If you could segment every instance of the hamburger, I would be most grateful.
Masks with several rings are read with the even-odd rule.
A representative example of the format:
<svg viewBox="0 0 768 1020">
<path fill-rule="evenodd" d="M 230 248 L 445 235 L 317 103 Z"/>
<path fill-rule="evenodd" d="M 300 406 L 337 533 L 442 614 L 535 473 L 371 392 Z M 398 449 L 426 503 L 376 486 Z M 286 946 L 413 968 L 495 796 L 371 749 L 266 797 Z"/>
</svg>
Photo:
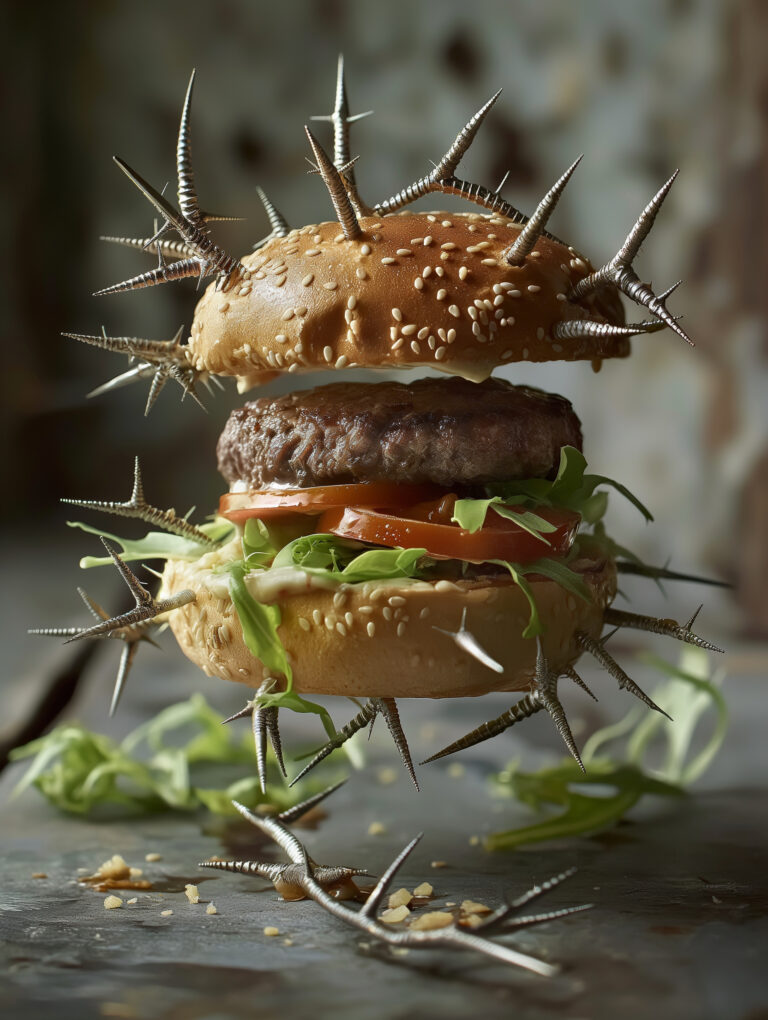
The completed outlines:
<svg viewBox="0 0 768 1020">
<path fill-rule="evenodd" d="M 69 335 L 133 358 L 132 368 L 106 387 L 150 377 L 148 409 L 167 380 L 189 393 L 213 377 L 234 377 L 241 393 L 284 374 L 331 370 L 339 381 L 278 397 L 259 396 L 231 414 L 218 445 L 218 465 L 227 485 L 214 521 L 199 527 L 145 503 L 139 481 L 127 504 L 82 504 L 140 517 L 170 532 L 168 542 L 147 535 L 151 553 L 134 544 L 117 561 L 151 555 L 166 558 L 160 593 L 137 607 L 130 626 L 166 619 L 184 653 L 205 672 L 254 689 L 244 712 L 252 715 L 261 773 L 268 732 L 282 764 L 277 714 L 280 707 L 321 714 L 331 737 L 309 767 L 377 715 L 382 713 L 413 776 L 395 699 L 479 696 L 491 691 L 527 692 L 505 716 L 440 753 L 473 743 L 540 709 L 548 711 L 575 758 L 580 758 L 556 690 L 562 676 L 584 685 L 573 666 L 587 650 L 627 689 L 656 708 L 600 643 L 605 624 L 652 630 L 708 647 L 687 625 L 612 609 L 619 570 L 673 576 L 669 571 L 642 567 L 607 535 L 602 523 L 610 488 L 631 500 L 648 520 L 651 514 L 622 484 L 587 471 L 578 416 L 565 398 L 498 378 L 493 372 L 517 362 L 590 361 L 597 371 L 604 359 L 628 357 L 631 337 L 668 327 L 690 343 L 662 296 L 640 281 L 631 264 L 675 178 L 671 177 L 643 211 L 614 258 L 599 267 L 545 229 L 578 160 L 560 177 L 528 218 L 493 192 L 455 177 L 458 164 L 497 96 L 470 119 L 433 172 L 374 207 L 360 198 L 349 150 L 349 113 L 341 71 L 333 117 L 336 141 L 333 161 L 307 128 L 315 163 L 334 207 L 334 219 L 293 229 L 263 195 L 273 232 L 253 253 L 235 260 L 213 242 L 197 199 L 190 167 L 189 120 L 193 76 L 184 106 L 178 144 L 178 209 L 124 162 L 117 163 L 164 219 L 153 238 L 118 239 L 159 256 L 160 266 L 98 293 L 117 293 L 192 276 L 214 278 L 198 303 L 187 342 Z M 366 699 L 358 715 L 337 734 L 324 710 L 305 695 L 334 694 Z M 483 210 L 457 213 L 403 211 L 414 199 L 433 193 L 460 195 Z M 348 370 L 432 369 L 439 375 L 414 381 L 347 381 Z M 651 318 L 626 324 L 620 293 L 646 307 Z M 108 621 L 77 636 L 108 633 Z"/>
</svg>

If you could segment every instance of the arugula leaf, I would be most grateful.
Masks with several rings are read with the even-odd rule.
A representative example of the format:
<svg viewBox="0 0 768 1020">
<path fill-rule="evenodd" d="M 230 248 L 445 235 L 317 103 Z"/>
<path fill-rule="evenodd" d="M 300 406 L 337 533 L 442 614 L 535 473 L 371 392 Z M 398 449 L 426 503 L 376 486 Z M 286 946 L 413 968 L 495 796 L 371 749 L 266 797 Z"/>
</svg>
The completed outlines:
<svg viewBox="0 0 768 1020">
<path fill-rule="evenodd" d="M 202 805 L 217 813 L 233 815 L 232 798 L 253 807 L 265 801 L 284 808 L 305 798 L 308 788 L 288 791 L 279 780 L 263 795 L 253 771 L 253 746 L 249 733 L 236 740 L 233 731 L 221 726 L 221 718 L 198 693 L 189 700 L 167 708 L 154 719 L 137 728 L 120 743 L 72 723 L 57 727 L 45 736 L 11 752 L 12 760 L 34 759 L 14 791 L 14 796 L 33 785 L 54 805 L 64 811 L 84 815 L 109 804 L 135 813 L 168 809 L 191 811 Z M 250 774 L 218 788 L 196 786 L 195 779 L 197 768 L 216 766 L 246 766 Z"/>
<path fill-rule="evenodd" d="M 499 559 L 488 561 L 508 569 L 514 581 L 520 588 L 529 603 L 530 611 L 529 621 L 521 636 L 531 638 L 544 633 L 544 626 L 540 618 L 532 589 L 524 577 L 529 574 L 538 574 L 554 581 L 566 590 L 588 602 L 592 601 L 589 589 L 581 577 L 559 560 L 551 558 L 543 558 L 529 564 L 523 565 Z"/>
<path fill-rule="evenodd" d="M 120 555 L 126 562 L 151 559 L 178 559 L 190 561 L 196 560 L 206 552 L 210 552 L 210 548 L 187 538 L 163 532 L 148 532 L 143 538 L 136 540 L 125 539 L 104 530 L 78 522 L 66 522 L 69 527 L 77 528 L 87 533 L 110 539 L 120 547 Z M 222 518 L 218 518 L 213 521 L 202 524 L 200 528 L 209 538 L 222 543 L 234 535 L 235 527 L 232 523 Z M 87 556 L 80 560 L 80 567 L 85 568 L 112 564 L 112 558 Z"/>
<path fill-rule="evenodd" d="M 521 512 L 513 510 L 509 503 L 497 495 L 488 499 L 462 499 L 456 501 L 452 520 L 465 530 L 475 533 L 483 527 L 488 510 L 493 509 L 498 515 L 515 523 L 522 529 L 549 546 L 550 544 L 543 534 L 555 532 L 557 527 L 528 509 Z"/>
</svg>

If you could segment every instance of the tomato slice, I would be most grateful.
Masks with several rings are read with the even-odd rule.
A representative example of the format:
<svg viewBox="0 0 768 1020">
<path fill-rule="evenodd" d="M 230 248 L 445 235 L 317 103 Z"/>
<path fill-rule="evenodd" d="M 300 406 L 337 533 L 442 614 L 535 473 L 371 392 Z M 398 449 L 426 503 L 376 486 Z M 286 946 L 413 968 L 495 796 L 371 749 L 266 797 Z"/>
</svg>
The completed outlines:
<svg viewBox="0 0 768 1020">
<path fill-rule="evenodd" d="M 357 506 L 327 510 L 318 523 L 318 532 L 329 532 L 343 537 L 390 547 L 426 549 L 431 556 L 477 562 L 499 559 L 526 564 L 545 556 L 562 556 L 570 549 L 581 519 L 579 514 L 566 510 L 538 507 L 535 512 L 557 528 L 546 536 L 547 544 L 524 530 L 513 522 L 493 513 L 488 514 L 485 525 L 474 534 L 453 524 L 445 524 L 382 513 L 375 510 Z"/>
<path fill-rule="evenodd" d="M 320 514 L 329 509 L 350 506 L 386 508 L 404 507 L 411 504 L 436 499 L 442 490 L 437 486 L 430 484 L 413 484 L 381 482 L 369 482 L 291 489 L 262 490 L 239 493 L 225 493 L 220 500 L 219 513 L 231 521 L 241 523 L 252 517 L 265 519 L 289 513 L 310 514 Z"/>
</svg>

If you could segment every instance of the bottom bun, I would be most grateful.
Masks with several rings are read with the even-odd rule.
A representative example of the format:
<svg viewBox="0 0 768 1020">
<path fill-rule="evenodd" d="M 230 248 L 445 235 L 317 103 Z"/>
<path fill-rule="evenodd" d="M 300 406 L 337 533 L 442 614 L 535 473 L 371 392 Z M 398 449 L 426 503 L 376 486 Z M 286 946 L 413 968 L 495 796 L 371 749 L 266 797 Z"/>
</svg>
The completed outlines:
<svg viewBox="0 0 768 1020">
<path fill-rule="evenodd" d="M 536 641 L 522 637 L 531 610 L 523 592 L 506 574 L 478 580 L 394 582 L 366 582 L 321 589 L 301 575 L 300 582 L 273 589 L 268 600 L 281 608 L 281 622 L 278 631 L 293 672 L 294 689 L 299 692 L 357 697 L 408 697 L 433 698 L 477 696 L 494 691 L 513 691 L 528 688 L 535 672 Z M 213 567 L 226 560 L 227 548 L 195 562 L 169 561 L 163 576 L 163 593 L 172 594 L 188 587 L 197 594 L 196 601 L 169 614 L 168 622 L 183 652 L 207 674 L 259 688 L 271 675 L 246 647 L 237 614 L 226 590 L 226 574 L 213 573 Z M 575 636 L 578 630 L 599 638 L 603 624 L 603 613 L 616 594 L 616 573 L 614 561 L 598 555 L 572 563 L 593 595 L 591 603 L 577 597 L 553 581 L 532 575 L 527 578 L 545 630 L 540 639 L 550 668 L 560 674 L 581 655 Z M 466 628 L 484 651 L 505 668 L 497 674 L 460 646 L 446 631 L 458 632 L 466 608 Z M 241 554 L 238 547 L 229 550 L 231 560 Z"/>
</svg>

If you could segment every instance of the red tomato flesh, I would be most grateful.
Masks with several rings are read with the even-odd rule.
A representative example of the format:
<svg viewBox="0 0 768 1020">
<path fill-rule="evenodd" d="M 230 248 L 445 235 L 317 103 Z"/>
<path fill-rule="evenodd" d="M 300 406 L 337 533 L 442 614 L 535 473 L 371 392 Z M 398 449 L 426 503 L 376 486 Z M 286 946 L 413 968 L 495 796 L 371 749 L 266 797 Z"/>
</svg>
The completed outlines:
<svg viewBox="0 0 768 1020">
<path fill-rule="evenodd" d="M 329 509 L 351 506 L 386 508 L 403 507 L 437 498 L 442 490 L 437 486 L 429 484 L 406 484 L 383 482 L 369 482 L 291 489 L 263 490 L 239 493 L 226 493 L 220 498 L 219 515 L 237 523 L 242 523 L 251 517 L 267 519 L 286 514 L 320 514 Z"/>
</svg>

